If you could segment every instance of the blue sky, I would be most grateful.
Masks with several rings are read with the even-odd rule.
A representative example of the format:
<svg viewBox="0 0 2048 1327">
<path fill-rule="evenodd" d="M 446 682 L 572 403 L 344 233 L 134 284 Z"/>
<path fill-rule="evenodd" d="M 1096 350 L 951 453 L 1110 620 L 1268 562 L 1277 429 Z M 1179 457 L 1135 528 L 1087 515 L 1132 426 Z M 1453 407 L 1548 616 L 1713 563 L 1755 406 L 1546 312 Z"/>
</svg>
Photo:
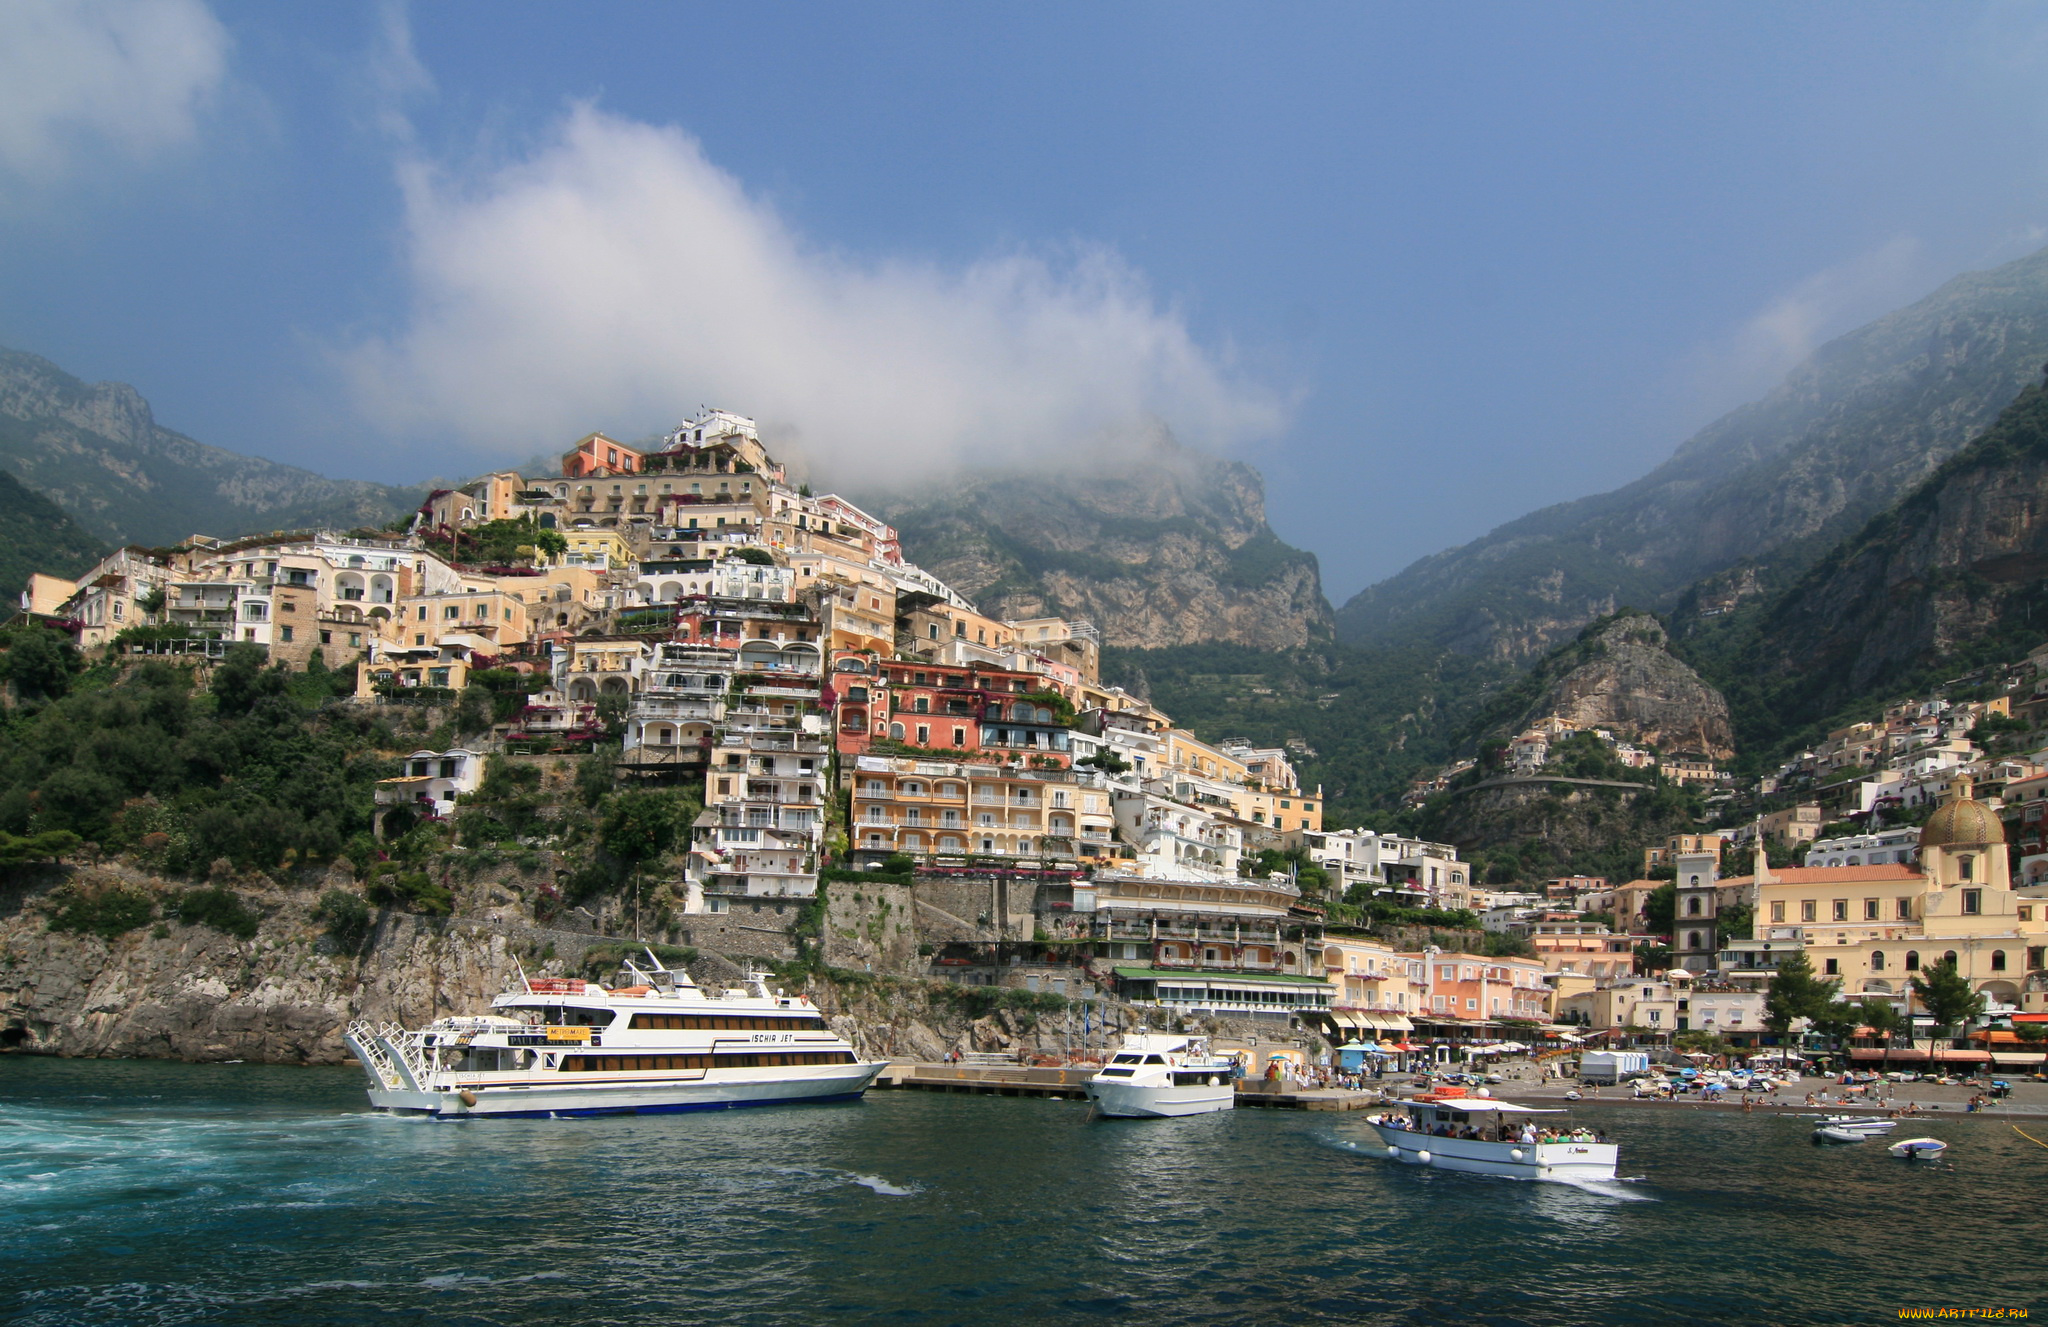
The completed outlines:
<svg viewBox="0 0 2048 1327">
<path fill-rule="evenodd" d="M 166 424 L 212 443 L 342 474 L 407 482 L 555 449 L 591 427 L 637 437 L 709 403 L 754 414 L 823 477 L 855 488 L 958 464 L 1090 464 L 1165 419 L 1179 436 L 1260 466 L 1279 534 L 1320 554 L 1333 598 L 1541 505 L 1617 486 L 1653 467 L 1702 422 L 1762 391 L 1812 346 L 1967 271 L 2048 245 L 2048 13 L 2031 6 L 1918 5 L 541 5 L 10 4 L 0 5 L 0 342 L 142 389 Z"/>
</svg>

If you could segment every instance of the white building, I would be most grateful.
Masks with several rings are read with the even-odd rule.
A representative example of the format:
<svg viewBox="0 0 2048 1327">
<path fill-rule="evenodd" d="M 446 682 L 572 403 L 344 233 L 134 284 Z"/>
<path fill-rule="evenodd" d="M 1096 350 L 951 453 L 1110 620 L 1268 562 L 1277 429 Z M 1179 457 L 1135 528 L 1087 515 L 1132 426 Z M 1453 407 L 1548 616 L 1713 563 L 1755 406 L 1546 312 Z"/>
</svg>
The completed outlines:
<svg viewBox="0 0 2048 1327">
<path fill-rule="evenodd" d="M 1911 863 L 1917 861 L 1920 832 L 1919 827 L 1904 827 L 1867 835 L 1847 836 L 1817 841 L 1809 847 L 1803 864 L 1807 867 L 1833 867 L 1891 863 Z"/>
<path fill-rule="evenodd" d="M 486 756 L 464 747 L 443 751 L 417 750 L 404 759 L 405 774 L 378 782 L 375 796 L 379 811 L 404 806 L 435 817 L 445 817 L 453 813 L 460 797 L 473 793 L 480 788 L 485 774 Z"/>
</svg>

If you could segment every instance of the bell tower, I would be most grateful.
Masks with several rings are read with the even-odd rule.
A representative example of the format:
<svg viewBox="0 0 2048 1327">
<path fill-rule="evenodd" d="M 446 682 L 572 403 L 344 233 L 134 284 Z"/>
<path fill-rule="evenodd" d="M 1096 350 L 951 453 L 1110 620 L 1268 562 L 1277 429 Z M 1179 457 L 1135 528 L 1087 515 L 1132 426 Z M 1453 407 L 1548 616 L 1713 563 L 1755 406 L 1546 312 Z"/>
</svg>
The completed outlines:
<svg viewBox="0 0 2048 1327">
<path fill-rule="evenodd" d="M 1688 849 L 1674 855 L 1677 869 L 1674 908 L 1673 952 L 1676 965 L 1693 972 L 1703 972 L 1717 967 L 1716 920 L 1718 910 L 1719 860 L 1718 839 L 1708 839 L 1706 845 L 1686 845 Z"/>
</svg>

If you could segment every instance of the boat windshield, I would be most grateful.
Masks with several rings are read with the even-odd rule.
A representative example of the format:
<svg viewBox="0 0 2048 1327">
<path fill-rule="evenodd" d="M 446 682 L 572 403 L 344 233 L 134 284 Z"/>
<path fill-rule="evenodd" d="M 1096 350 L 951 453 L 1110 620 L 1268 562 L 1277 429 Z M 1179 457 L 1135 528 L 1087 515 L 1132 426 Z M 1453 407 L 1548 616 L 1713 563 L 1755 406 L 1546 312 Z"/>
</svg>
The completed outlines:
<svg viewBox="0 0 2048 1327">
<path fill-rule="evenodd" d="M 1134 1054 L 1118 1054 L 1113 1057 L 1111 1063 L 1120 1064 L 1136 1064 L 1142 1062 L 1142 1057 Z"/>
</svg>

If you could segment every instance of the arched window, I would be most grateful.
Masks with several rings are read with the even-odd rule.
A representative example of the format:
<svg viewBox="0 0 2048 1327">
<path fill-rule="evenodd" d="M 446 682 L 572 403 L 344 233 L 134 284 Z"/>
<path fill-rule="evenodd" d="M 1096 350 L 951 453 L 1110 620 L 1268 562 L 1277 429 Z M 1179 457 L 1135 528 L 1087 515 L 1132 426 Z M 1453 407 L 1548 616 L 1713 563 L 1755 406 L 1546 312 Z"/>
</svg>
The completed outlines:
<svg viewBox="0 0 2048 1327">
<path fill-rule="evenodd" d="M 1881 951 L 1873 951 L 1870 960 L 1870 967 L 1873 972 L 1883 971 L 1885 967 L 1885 954 Z"/>
<path fill-rule="evenodd" d="M 2004 972 L 2006 968 L 2006 955 L 2004 950 L 1993 950 L 1990 956 L 1990 969 L 1995 972 Z"/>
<path fill-rule="evenodd" d="M 1908 951 L 1905 957 L 1905 971 L 1916 971 L 1920 970 L 1919 956 L 1917 951 Z"/>
<path fill-rule="evenodd" d="M 1957 955 L 1955 951 L 1945 951 L 1942 962 L 1952 967 L 1956 967 L 1958 963 Z"/>
<path fill-rule="evenodd" d="M 1687 905 L 1687 915 L 1692 916 L 1697 916 L 1701 915 L 1702 909 L 1702 901 L 1697 897 L 1688 898 Z"/>
<path fill-rule="evenodd" d="M 1701 933 L 1696 931 L 1687 931 L 1686 948 L 1695 950 L 1700 948 L 1700 937 Z"/>
<path fill-rule="evenodd" d="M 1694 873 L 1689 879 L 1690 886 L 1696 888 L 1701 885 L 1701 877 Z"/>
<path fill-rule="evenodd" d="M 899 723 L 892 723 L 889 727 L 889 737 L 896 740 L 902 740 L 905 735 L 905 729 L 903 724 Z"/>
</svg>

